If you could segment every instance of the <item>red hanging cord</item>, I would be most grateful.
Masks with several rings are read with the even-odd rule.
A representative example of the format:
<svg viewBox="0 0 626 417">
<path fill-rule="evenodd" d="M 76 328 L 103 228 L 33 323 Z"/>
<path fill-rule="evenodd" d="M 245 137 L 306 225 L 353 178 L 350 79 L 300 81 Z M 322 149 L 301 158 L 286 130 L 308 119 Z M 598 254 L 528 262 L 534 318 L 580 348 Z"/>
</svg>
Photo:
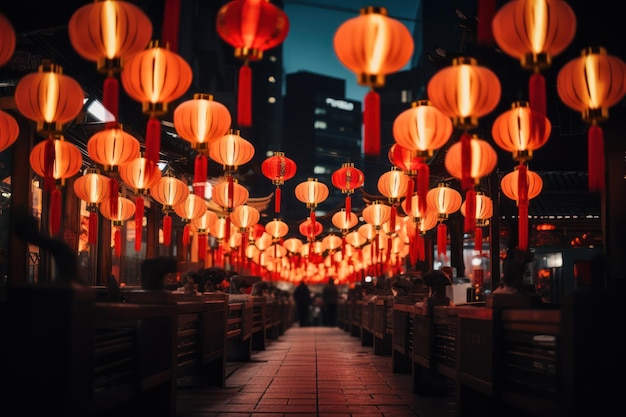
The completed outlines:
<svg viewBox="0 0 626 417">
<path fill-rule="evenodd" d="M 529 80 L 529 104 L 531 109 L 540 112 L 541 115 L 546 116 L 547 114 L 546 90 L 545 79 L 542 74 L 538 73 L 534 73 Z"/>
<path fill-rule="evenodd" d="M 198 235 L 198 249 L 197 247 L 198 255 L 198 259 L 204 261 L 206 257 L 206 251 L 208 238 L 206 234 L 202 233 Z"/>
<path fill-rule="evenodd" d="M 143 196 L 139 195 L 136 200 L 135 217 L 135 251 L 138 252 L 141 250 L 142 241 L 142 237 L 143 227 L 142 229 L 144 210 L 144 201 Z"/>
<path fill-rule="evenodd" d="M 208 165 L 208 161 L 205 155 L 201 154 L 196 156 L 194 163 L 194 183 L 193 187 L 195 195 L 204 198 L 205 190 L 205 184 L 207 180 Z"/>
<path fill-rule="evenodd" d="M 120 257 L 121 255 L 121 246 L 122 244 L 121 231 L 119 227 L 116 227 L 114 235 L 114 246 L 115 256 Z"/>
<path fill-rule="evenodd" d="M 119 104 L 119 81 L 113 76 L 109 76 L 105 78 L 103 85 L 103 106 L 112 116 L 111 120 L 107 117 L 105 121 L 105 129 L 114 128 L 118 126 Z"/>
<path fill-rule="evenodd" d="M 159 162 L 160 158 L 161 127 L 159 119 L 155 117 L 150 117 L 147 122 L 145 144 L 145 155 L 146 159 L 153 161 L 155 164 Z"/>
<path fill-rule="evenodd" d="M 492 29 L 492 21 L 496 11 L 496 0 L 478 0 L 477 15 L 478 24 L 477 33 L 477 43 L 485 46 L 493 44 L 494 39 Z"/>
<path fill-rule="evenodd" d="M 237 105 L 237 122 L 240 127 L 250 127 L 252 124 L 252 72 L 247 60 L 240 68 L 239 73 L 238 98 Z"/>
<path fill-rule="evenodd" d="M 412 176 L 411 175 L 408 179 L 408 184 L 406 194 L 406 208 L 409 213 L 412 209 L 412 198 L 414 191 L 414 180 Z"/>
<path fill-rule="evenodd" d="M 466 191 L 465 208 L 465 212 L 464 233 L 470 233 L 474 231 L 476 222 L 476 192 L 473 186 L 468 190 Z"/>
<path fill-rule="evenodd" d="M 88 242 L 91 244 L 96 244 L 97 242 L 98 226 L 98 215 L 96 211 L 94 210 L 95 211 L 90 211 L 89 217 Z"/>
<path fill-rule="evenodd" d="M 482 228 L 478 227 L 475 229 L 474 240 L 474 250 L 478 252 L 479 255 L 482 255 L 482 241 L 483 239 Z"/>
<path fill-rule="evenodd" d="M 345 201 L 345 209 L 346 215 L 346 219 L 348 222 L 350 218 L 351 208 L 351 198 L 350 194 L 347 194 Z"/>
<path fill-rule="evenodd" d="M 471 135 L 465 131 L 461 136 L 461 169 L 462 173 L 461 184 L 463 190 L 466 191 L 471 187 L 473 182 L 471 176 L 472 153 L 471 146 Z"/>
<path fill-rule="evenodd" d="M 364 111 L 363 115 L 364 123 L 364 140 L 363 151 L 366 156 L 379 156 L 380 152 L 380 97 L 378 93 L 372 89 L 366 95 L 364 101 Z"/>
<path fill-rule="evenodd" d="M 444 222 L 440 222 L 437 229 L 437 246 L 438 256 L 445 257 L 447 252 L 447 227 Z"/>
<path fill-rule="evenodd" d="M 280 213 L 281 199 L 281 190 L 279 186 L 276 186 L 275 197 L 275 208 L 274 206 L 275 212 L 276 214 Z"/>
<path fill-rule="evenodd" d="M 55 188 L 54 167 L 56 155 L 55 152 L 55 139 L 49 136 L 46 140 L 44 147 L 44 190 L 51 192 Z"/>
<path fill-rule="evenodd" d="M 171 237 L 172 219 L 170 215 L 166 214 L 163 219 L 164 245 L 166 246 L 170 246 L 171 242 Z"/>
<path fill-rule="evenodd" d="M 417 185 L 418 205 L 420 215 L 424 216 L 427 210 L 427 203 L 426 196 L 428 192 L 429 188 L 429 183 L 430 169 L 428 164 L 424 162 L 421 162 L 418 167 Z"/>
<path fill-rule="evenodd" d="M 179 29 L 181 9 L 181 0 L 165 0 L 164 17 L 162 33 L 162 38 L 166 43 L 171 51 L 178 52 L 178 45 Z"/>
<path fill-rule="evenodd" d="M 518 248 L 520 251 L 524 251 L 528 249 L 528 190 L 527 166 L 521 161 L 518 170 Z"/>
<path fill-rule="evenodd" d="M 187 222 L 184 226 L 183 231 L 182 242 L 184 246 L 187 246 L 189 242 L 190 226 Z"/>
<path fill-rule="evenodd" d="M 596 124 L 592 124 L 588 131 L 588 186 L 590 191 L 605 191 L 604 138 L 604 137 L 602 128 Z"/>
<path fill-rule="evenodd" d="M 51 193 L 50 204 L 50 220 L 50 235 L 55 236 L 60 232 L 61 216 L 61 194 L 59 190 L 55 188 Z"/>
<path fill-rule="evenodd" d="M 109 178 L 109 198 L 110 210 L 113 217 L 117 217 L 119 208 L 118 206 L 119 184 L 115 178 Z"/>
</svg>

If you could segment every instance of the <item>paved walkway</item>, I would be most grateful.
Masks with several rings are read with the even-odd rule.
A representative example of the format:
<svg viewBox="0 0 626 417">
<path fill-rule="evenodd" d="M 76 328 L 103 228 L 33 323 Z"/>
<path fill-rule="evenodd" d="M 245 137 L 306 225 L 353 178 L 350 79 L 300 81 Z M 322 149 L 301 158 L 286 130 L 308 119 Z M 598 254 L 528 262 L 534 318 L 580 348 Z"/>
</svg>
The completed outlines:
<svg viewBox="0 0 626 417">
<path fill-rule="evenodd" d="M 392 373 L 391 356 L 378 356 L 373 354 L 372 347 L 362 346 L 360 340 L 337 327 L 294 327 L 290 328 L 276 340 L 272 340 L 266 350 L 253 353 L 251 361 L 243 363 L 228 362 L 228 375 L 225 388 L 179 388 L 177 401 L 178 417 L 357 417 L 407 417 L 411 416 L 428 417 L 452 417 L 454 405 L 450 398 L 425 398 L 412 393 L 412 375 Z"/>
</svg>

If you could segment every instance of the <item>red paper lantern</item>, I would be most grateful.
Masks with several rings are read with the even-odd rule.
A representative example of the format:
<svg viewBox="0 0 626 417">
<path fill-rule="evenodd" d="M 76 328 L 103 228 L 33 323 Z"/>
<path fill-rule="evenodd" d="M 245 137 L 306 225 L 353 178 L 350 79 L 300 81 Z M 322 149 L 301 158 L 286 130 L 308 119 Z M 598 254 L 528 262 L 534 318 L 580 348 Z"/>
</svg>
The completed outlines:
<svg viewBox="0 0 626 417">
<path fill-rule="evenodd" d="M 228 214 L 232 213 L 235 208 L 244 204 L 249 200 L 249 191 L 236 180 L 231 177 L 229 177 L 218 182 L 212 189 L 212 200 Z"/>
<path fill-rule="evenodd" d="M 492 134 L 494 141 L 498 146 L 506 151 L 511 152 L 515 161 L 527 161 L 533 158 L 533 152 L 541 147 L 546 143 L 550 136 L 551 130 L 551 124 L 548 118 L 543 114 L 531 108 L 529 103 L 525 101 L 517 101 L 512 104 L 512 108 L 498 116 L 494 121 L 492 128 Z"/>
<path fill-rule="evenodd" d="M 474 215 L 476 226 L 474 233 L 474 244 L 475 242 L 474 250 L 481 254 L 482 254 L 482 226 L 485 226 L 489 224 L 489 220 L 493 214 L 493 203 L 490 197 L 478 192 L 475 195 L 475 201 L 473 205 L 475 208 Z M 467 209 L 467 200 L 461 204 L 460 212 L 466 217 L 468 216 Z"/>
<path fill-rule="evenodd" d="M 164 212 L 163 225 L 164 238 L 163 242 L 165 246 L 169 246 L 171 243 L 171 230 L 172 220 L 169 214 L 175 205 L 179 204 L 185 201 L 189 194 L 189 190 L 186 184 L 182 181 L 178 179 L 168 171 L 150 191 L 154 200 L 163 205 L 162 210 Z"/>
<path fill-rule="evenodd" d="M 13 55 L 16 45 L 16 34 L 12 24 L 9 20 L 4 14 L 0 13 L 0 66 L 2 66 L 10 60 Z"/>
<path fill-rule="evenodd" d="M 9 148 L 17 139 L 19 135 L 20 130 L 19 125 L 13 116 L 6 112 L 0 110 L 0 152 L 1 152 Z"/>
<path fill-rule="evenodd" d="M 588 133 L 588 181 L 590 191 L 605 191 L 604 136 L 603 131 L 599 124 L 608 119 L 609 108 L 618 103 L 626 93 L 626 63 L 619 58 L 609 55 L 605 48 L 584 48 L 580 57 L 570 61 L 562 67 L 557 76 L 557 88 L 558 94 L 564 104 L 572 109 L 581 113 L 583 120 L 591 124 Z"/>
<path fill-rule="evenodd" d="M 152 35 L 152 23 L 145 13 L 138 7 L 127 1 L 115 0 L 96 1 L 78 8 L 71 17 L 68 24 L 68 34 L 74 50 L 85 59 L 96 62 L 98 71 L 107 75 L 103 87 L 103 104 L 111 116 L 106 122 L 118 123 L 118 110 L 119 84 L 116 76 L 121 70 L 123 66 L 123 60 L 135 53 L 142 51 L 148 44 Z"/>
<path fill-rule="evenodd" d="M 183 231 L 183 237 L 182 241 L 184 245 L 188 245 L 189 241 L 190 224 L 192 220 L 203 216 L 207 209 L 206 201 L 202 198 L 193 194 L 189 194 L 183 202 L 174 206 L 174 210 L 181 218 L 185 223 Z"/>
<path fill-rule="evenodd" d="M 307 218 L 306 220 L 300 223 L 299 227 L 299 231 L 302 235 L 306 237 L 308 241 L 314 241 L 317 236 L 322 233 L 323 229 L 323 225 L 318 221 L 314 221 L 310 218 Z"/>
<path fill-rule="evenodd" d="M 271 180 L 272 184 L 276 185 L 275 198 L 275 212 L 276 214 L 280 213 L 281 191 L 280 186 L 284 185 L 284 181 L 288 180 L 294 177 L 296 173 L 297 167 L 296 163 L 289 158 L 285 157 L 284 152 L 274 152 L 272 156 L 266 159 L 262 162 L 261 169 L 264 176 Z"/>
<path fill-rule="evenodd" d="M 289 226 L 283 221 L 279 219 L 275 219 L 265 224 L 265 231 L 272 236 L 273 242 L 277 242 L 286 235 L 289 231 Z"/>
<path fill-rule="evenodd" d="M 278 46 L 285 40 L 289 30 L 289 20 L 287 14 L 282 10 L 266 0 L 233 0 L 222 6 L 218 12 L 216 23 L 216 29 L 219 36 L 230 45 L 235 48 L 234 53 L 235 57 L 244 61 L 239 73 L 239 78 L 237 110 L 237 125 L 248 127 L 252 125 L 252 74 L 248 62 L 261 60 L 265 51 Z"/>
<path fill-rule="evenodd" d="M 83 175 L 75 180 L 73 186 L 75 195 L 86 203 L 86 210 L 90 213 L 89 217 L 88 242 L 92 244 L 97 243 L 98 220 L 97 213 L 99 204 L 108 197 L 108 178 L 100 174 L 99 170 L 91 168 L 86 170 Z"/>
<path fill-rule="evenodd" d="M 387 9 L 383 7 L 370 7 L 361 8 L 359 16 L 345 21 L 337 30 L 334 35 L 333 44 L 335 52 L 341 63 L 356 74 L 358 85 L 370 87 L 370 91 L 366 95 L 364 105 L 364 155 L 378 156 L 380 152 L 380 98 L 374 88 L 385 86 L 385 75 L 401 70 L 406 65 L 413 55 L 414 45 L 413 38 L 406 26 L 399 21 L 387 16 Z"/>
<path fill-rule="evenodd" d="M 147 158 L 157 163 L 160 159 L 160 149 L 161 127 L 158 117 L 168 112 L 168 104 L 182 96 L 188 89 L 191 84 L 193 74 L 190 66 L 181 56 L 165 47 L 160 46 L 158 41 L 152 41 L 147 49 L 133 55 L 127 60 L 121 73 L 121 79 L 124 90 L 133 99 L 141 103 L 143 113 L 149 115 L 146 131 L 146 148 L 145 153 Z"/>
<path fill-rule="evenodd" d="M 203 261 L 206 257 L 206 253 L 208 244 L 208 234 L 211 228 L 217 222 L 218 218 L 217 214 L 211 211 L 207 210 L 202 216 L 191 221 L 193 225 L 197 230 L 198 242 L 197 253 L 198 251 L 198 259 Z"/>
<path fill-rule="evenodd" d="M 306 204 L 306 208 L 310 209 L 310 219 L 314 225 L 316 221 L 315 216 L 315 210 L 318 204 L 319 204 L 327 199 L 329 195 L 329 188 L 325 184 L 320 182 L 315 178 L 308 178 L 307 180 L 296 185 L 294 191 L 296 198 L 301 202 Z"/>
<path fill-rule="evenodd" d="M 253 145 L 248 141 L 240 136 L 240 131 L 235 129 L 230 129 L 228 133 L 212 142 L 209 149 L 209 154 L 210 158 L 221 165 L 226 173 L 233 173 L 242 165 L 248 162 L 253 158 L 255 150 Z"/>
<path fill-rule="evenodd" d="M 364 208 L 362 212 L 362 216 L 366 223 L 374 227 L 374 230 L 378 231 L 382 228 L 383 224 L 389 221 L 391 217 L 392 208 L 385 204 L 380 201 L 376 200 L 371 203 Z"/>
<path fill-rule="evenodd" d="M 237 206 L 230 215 L 231 222 L 238 228 L 240 233 L 246 233 L 258 223 L 260 219 L 260 212 L 255 208 L 246 204 L 242 204 L 244 205 Z"/>
<path fill-rule="evenodd" d="M 111 221 L 115 231 L 114 234 L 114 248 L 116 256 L 121 256 L 121 243 L 122 245 L 121 229 L 125 221 L 133 217 L 135 210 L 135 204 L 130 199 L 123 197 L 118 197 L 117 202 L 118 206 L 115 210 L 111 210 L 111 205 L 107 203 L 100 204 L 100 211 L 103 216 Z"/>
<path fill-rule="evenodd" d="M 439 223 L 437 233 L 437 244 L 438 256 L 445 258 L 447 251 L 447 227 L 445 223 L 449 216 L 459 210 L 462 203 L 462 198 L 460 193 L 444 184 L 440 183 L 437 187 L 430 190 L 427 194 L 427 198 L 428 210 L 437 213 L 437 218 Z"/>
<path fill-rule="evenodd" d="M 348 233 L 351 228 L 355 227 L 358 223 L 358 218 L 356 214 L 351 212 L 347 213 L 345 209 L 343 208 L 338 211 L 332 216 L 331 220 L 334 226 L 338 228 L 344 235 Z"/>
<path fill-rule="evenodd" d="M 531 108 L 547 116 L 545 81 L 540 71 L 550 66 L 553 57 L 564 51 L 573 39 L 576 33 L 576 15 L 566 1 L 556 0 L 514 0 L 506 3 L 497 11 L 492 20 L 493 34 L 498 45 L 506 54 L 519 60 L 522 67 L 531 70 L 533 74 L 529 81 L 529 100 Z"/>
<path fill-rule="evenodd" d="M 364 175 L 362 171 L 354 167 L 354 163 L 348 163 L 343 163 L 341 168 L 333 172 L 331 176 L 331 183 L 337 188 L 341 190 L 342 194 L 346 194 L 345 205 L 346 219 L 347 219 L 351 210 L 351 196 L 355 190 L 363 186 L 364 182 Z"/>
</svg>

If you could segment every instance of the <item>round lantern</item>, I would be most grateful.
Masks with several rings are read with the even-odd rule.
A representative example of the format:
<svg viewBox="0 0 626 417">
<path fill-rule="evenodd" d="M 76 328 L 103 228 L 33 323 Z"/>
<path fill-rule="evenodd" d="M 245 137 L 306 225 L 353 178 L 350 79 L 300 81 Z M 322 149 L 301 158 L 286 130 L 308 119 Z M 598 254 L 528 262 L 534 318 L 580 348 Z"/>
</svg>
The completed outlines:
<svg viewBox="0 0 626 417">
<path fill-rule="evenodd" d="M 217 214 L 211 211 L 206 210 L 204 214 L 200 217 L 192 220 L 192 224 L 197 230 L 198 234 L 198 248 L 197 246 L 198 259 L 203 261 L 205 259 L 208 243 L 208 234 L 211 228 L 217 222 L 218 218 Z"/>
<path fill-rule="evenodd" d="M 364 101 L 364 155 L 378 156 L 380 152 L 380 99 L 378 93 L 373 88 L 385 86 L 385 76 L 400 70 L 407 64 L 413 55 L 414 45 L 413 38 L 409 30 L 398 20 L 388 17 L 387 9 L 383 7 L 365 7 L 360 9 L 359 16 L 347 20 L 336 30 L 333 41 L 335 53 L 342 64 L 356 74 L 358 85 L 371 87 Z"/>
<path fill-rule="evenodd" d="M 90 137 L 87 143 L 87 149 L 90 159 L 101 165 L 104 171 L 112 171 L 116 168 L 128 163 L 140 156 L 140 142 L 133 136 L 123 130 L 122 125 L 117 127 L 107 128 L 96 133 Z"/>
<path fill-rule="evenodd" d="M 475 201 L 473 205 L 475 207 L 474 216 L 476 223 L 476 228 L 474 232 L 474 241 L 475 245 L 474 250 L 481 254 L 482 254 L 482 226 L 486 226 L 493 214 L 493 204 L 492 199 L 482 193 L 475 193 Z M 467 209 L 467 200 L 461 204 L 460 212 L 466 217 L 468 216 Z"/>
<path fill-rule="evenodd" d="M 316 221 L 312 221 L 309 217 L 308 219 L 300 223 L 299 228 L 299 232 L 304 236 L 310 241 L 314 241 L 315 237 L 322 233 L 323 229 L 322 224 Z"/>
<path fill-rule="evenodd" d="M 191 84 L 193 74 L 190 66 L 181 56 L 165 47 L 160 46 L 157 41 L 152 41 L 145 50 L 135 54 L 127 60 L 121 73 L 121 80 L 124 89 L 129 96 L 142 104 L 142 111 L 149 116 L 146 129 L 145 149 L 146 157 L 155 162 L 160 161 L 160 149 L 161 127 L 158 117 L 167 113 L 169 103 L 181 97 L 187 90 Z"/>
<path fill-rule="evenodd" d="M 274 152 L 272 156 L 266 159 L 262 163 L 261 168 L 263 175 L 272 181 L 272 184 L 276 185 L 275 196 L 275 213 L 280 213 L 281 191 L 280 186 L 284 184 L 285 181 L 294 177 L 295 176 L 297 167 L 295 162 L 289 158 L 285 157 L 284 152 Z"/>
<path fill-rule="evenodd" d="M 13 55 L 16 45 L 16 34 L 12 24 L 9 20 L 4 14 L 0 13 L 0 66 L 2 66 L 10 60 Z"/>
<path fill-rule="evenodd" d="M 475 135 L 471 136 L 470 143 L 471 163 L 469 171 L 469 176 L 474 182 L 474 184 L 478 184 L 481 178 L 486 176 L 495 169 L 497 162 L 497 153 L 487 141 L 480 139 Z M 446 154 L 444 162 L 447 171 L 455 178 L 461 179 L 462 175 L 462 145 L 460 141 L 450 146 Z"/>
<path fill-rule="evenodd" d="M 336 227 L 345 235 L 347 232 L 358 224 L 358 218 L 356 214 L 351 212 L 346 214 L 346 209 L 342 208 L 333 215 L 331 220 L 334 226 Z"/>
<path fill-rule="evenodd" d="M 185 201 L 189 194 L 189 190 L 186 184 L 182 181 L 178 179 L 172 174 L 168 172 L 164 175 L 162 177 L 159 181 L 150 191 L 152 198 L 163 206 L 162 210 L 165 214 L 163 218 L 163 227 L 164 237 L 163 241 L 165 246 L 169 246 L 171 243 L 171 232 L 172 220 L 169 214 L 173 207 Z"/>
<path fill-rule="evenodd" d="M 229 180 L 227 179 L 219 182 L 212 188 L 212 199 L 218 206 L 222 207 L 225 212 L 229 214 L 237 207 L 246 203 L 249 198 L 249 193 L 245 186 L 239 184 L 236 180 L 233 181 L 232 186 L 232 192 L 229 191 L 230 185 Z"/>
<path fill-rule="evenodd" d="M 519 60 L 522 67 L 533 71 L 529 84 L 529 100 L 532 108 L 542 114 L 547 115 L 545 91 L 545 81 L 540 71 L 550 66 L 553 57 L 565 50 L 576 34 L 576 15 L 566 1 L 556 0 L 515 0 L 507 2 L 497 11 L 492 20 L 492 28 L 494 37 L 499 47 L 508 55 Z"/>
<path fill-rule="evenodd" d="M 380 176 L 377 184 L 379 192 L 387 198 L 390 204 L 397 204 L 401 198 L 405 196 L 408 184 L 408 177 L 401 171 L 397 167 L 393 167 L 391 170 L 384 173 Z"/>
<path fill-rule="evenodd" d="M 354 163 L 343 163 L 341 168 L 333 172 L 331 179 L 332 184 L 336 187 L 341 190 L 342 194 L 346 194 L 345 205 L 346 219 L 349 215 L 351 211 L 351 194 L 353 194 L 355 189 L 362 187 L 364 183 L 364 175 L 362 171 L 354 167 Z"/>
<path fill-rule="evenodd" d="M 37 72 L 25 75 L 20 80 L 15 88 L 14 97 L 16 106 L 23 116 L 36 122 L 36 128 L 39 133 L 43 134 L 59 135 L 62 131 L 63 125 L 73 120 L 80 112 L 83 106 L 84 94 L 80 84 L 72 78 L 63 74 L 63 67 L 50 63 L 39 65 Z"/>
<path fill-rule="evenodd" d="M 255 245 L 258 249 L 262 251 L 266 249 L 269 245 L 271 245 L 273 239 L 272 235 L 264 231 L 263 232 L 260 236 L 255 239 Z"/>
<path fill-rule="evenodd" d="M 274 219 L 265 225 L 265 231 L 271 235 L 274 241 L 278 241 L 288 233 L 289 229 L 288 225 L 283 221 L 278 219 Z"/>
<path fill-rule="evenodd" d="M 259 222 L 260 218 L 260 212 L 255 208 L 246 204 L 244 204 L 235 208 L 230 215 L 231 222 L 238 228 L 240 233 L 247 233 L 253 226 Z"/>
<path fill-rule="evenodd" d="M 506 151 L 511 152 L 515 161 L 527 161 L 531 159 L 535 150 L 540 148 L 546 143 L 550 136 L 551 130 L 551 124 L 548 118 L 540 112 L 532 109 L 527 101 L 517 101 L 512 104 L 512 108 L 498 116 L 494 121 L 492 128 L 492 134 L 494 141 L 498 146 Z"/>
<path fill-rule="evenodd" d="M 402 170 L 407 177 L 406 201 L 408 210 L 411 210 L 412 198 L 415 188 L 417 188 L 418 199 L 418 203 L 422 205 L 419 210 L 426 211 L 426 195 L 429 185 L 430 169 L 428 165 L 425 161 L 425 157 L 419 156 L 423 153 L 419 151 L 410 149 L 396 143 L 390 147 L 388 155 L 390 162 L 396 167 Z M 446 119 L 451 126 L 451 121 L 447 118 Z"/>
<path fill-rule="evenodd" d="M 183 230 L 182 244 L 187 245 L 189 242 L 190 224 L 192 220 L 202 217 L 207 210 L 207 205 L 204 199 L 194 194 L 188 194 L 187 198 L 183 202 L 173 206 L 174 211 L 181 217 L 185 223 Z"/>
<path fill-rule="evenodd" d="M 392 208 L 389 206 L 379 201 L 374 201 L 364 208 L 362 212 L 362 216 L 366 223 L 372 225 L 376 230 L 380 230 L 380 229 L 384 223 L 390 220 L 391 216 Z"/>
<path fill-rule="evenodd" d="M 294 192 L 296 197 L 300 202 L 305 203 L 306 207 L 310 210 L 311 223 L 315 224 L 315 210 L 318 204 L 319 204 L 327 199 L 329 195 L 329 188 L 325 184 L 320 182 L 315 178 L 308 178 L 307 180 L 296 185 Z"/>
<path fill-rule="evenodd" d="M 557 76 L 557 90 L 560 98 L 566 106 L 581 113 L 583 120 L 591 124 L 588 133 L 588 182 L 590 191 L 603 191 L 605 187 L 604 144 L 604 136 L 603 131 L 599 124 L 608 119 L 608 109 L 618 103 L 626 93 L 626 64 L 619 58 L 609 55 L 604 47 L 584 49 L 580 57 L 570 61 L 562 67 Z"/>
<path fill-rule="evenodd" d="M 234 56 L 245 61 L 239 72 L 239 78 L 237 108 L 237 122 L 239 126 L 252 126 L 252 74 L 248 62 L 262 60 L 264 51 L 271 49 L 281 44 L 285 39 L 289 30 L 289 20 L 287 15 L 283 10 L 267 1 L 259 0 L 233 0 L 222 6 L 218 12 L 216 23 L 216 29 L 219 36 L 234 48 Z"/>
<path fill-rule="evenodd" d="M 525 163 L 520 163 L 518 167 L 512 172 L 506 175 L 501 179 L 500 186 L 502 193 L 509 198 L 517 202 L 518 214 L 518 249 L 524 251 L 528 249 L 528 210 L 529 200 L 539 195 L 543 186 L 543 181 L 539 175 L 527 169 Z"/>
<path fill-rule="evenodd" d="M 328 250 L 333 251 L 337 250 L 338 249 L 342 246 L 342 238 L 338 236 L 333 234 L 329 234 L 322 239 L 322 242 Z"/>
<path fill-rule="evenodd" d="M 138 7 L 129 2 L 118 0 L 107 0 L 105 1 L 95 1 L 81 7 L 73 13 L 68 24 L 68 34 L 74 50 L 85 59 L 96 62 L 98 71 L 107 75 L 103 87 L 103 105 L 110 113 L 112 117 L 108 122 L 115 123 L 118 119 L 118 108 L 119 84 L 115 76 L 123 66 L 123 59 L 143 50 L 148 44 L 152 35 L 152 23 L 146 14 Z"/>
<path fill-rule="evenodd" d="M 453 127 L 451 119 L 443 113 L 428 100 L 420 100 L 412 103 L 411 108 L 404 111 L 395 118 L 393 124 L 393 135 L 396 143 L 405 148 L 417 152 L 416 157 L 428 158 L 432 157 L 434 151 L 444 146 L 449 139 L 453 131 Z"/>
<path fill-rule="evenodd" d="M 16 141 L 18 137 L 20 132 L 19 125 L 13 116 L 6 112 L 0 110 L 0 152 L 4 151 L 12 145 Z"/>
<path fill-rule="evenodd" d="M 131 200 L 124 197 L 118 197 L 117 202 L 118 206 L 115 210 L 111 210 L 111 205 L 107 203 L 100 204 L 100 211 L 103 216 L 112 222 L 112 224 L 115 230 L 114 235 L 114 248 L 116 256 L 121 256 L 122 237 L 121 236 L 121 228 L 126 220 L 130 219 L 134 215 L 135 209 L 135 205 Z"/>
<path fill-rule="evenodd" d="M 451 214 L 459 210 L 462 203 L 462 197 L 459 192 L 442 183 L 427 192 L 427 198 L 428 210 L 436 212 L 439 223 L 437 233 L 438 256 L 445 257 L 447 248 L 447 227 L 445 222 Z"/>
<path fill-rule="evenodd" d="M 368 241 L 367 237 L 363 236 L 358 230 L 348 233 L 345 237 L 345 239 L 346 243 L 356 248 L 360 247 Z"/>
<path fill-rule="evenodd" d="M 290 239 L 286 239 L 283 243 L 283 246 L 291 253 L 297 253 L 302 245 L 303 245 L 303 243 L 300 239 L 296 238 L 288 238 Z"/>
<path fill-rule="evenodd" d="M 130 162 L 122 164 L 118 168 L 119 176 L 124 183 L 133 189 L 136 196 L 135 223 L 136 232 L 135 237 L 135 250 L 140 252 L 143 232 L 143 222 L 145 202 L 143 196 L 145 194 L 160 181 L 162 175 L 156 163 L 144 157 L 133 158 Z M 110 184 L 114 184 L 112 179 Z"/>
<path fill-rule="evenodd" d="M 226 173 L 233 173 L 242 165 L 250 161 L 253 157 L 255 152 L 254 147 L 251 143 L 240 136 L 240 131 L 235 129 L 230 129 L 228 133 L 212 142 L 209 149 L 209 154 L 210 158 L 221 165 Z"/>
<path fill-rule="evenodd" d="M 107 198 L 108 194 L 108 177 L 101 175 L 99 170 L 91 168 L 86 170 L 83 175 L 75 180 L 73 184 L 73 189 L 76 196 L 86 203 L 86 209 L 89 213 L 88 242 L 93 245 L 97 242 L 98 220 L 97 212 L 99 204 Z"/>
</svg>

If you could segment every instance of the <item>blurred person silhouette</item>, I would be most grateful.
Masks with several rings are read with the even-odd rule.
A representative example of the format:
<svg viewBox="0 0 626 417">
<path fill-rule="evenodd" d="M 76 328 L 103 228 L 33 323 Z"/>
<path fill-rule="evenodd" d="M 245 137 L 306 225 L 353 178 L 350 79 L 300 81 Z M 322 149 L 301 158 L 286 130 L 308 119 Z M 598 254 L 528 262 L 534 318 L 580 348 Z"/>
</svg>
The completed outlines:
<svg viewBox="0 0 626 417">
<path fill-rule="evenodd" d="M 296 304 L 297 311 L 299 323 L 300 327 L 304 327 L 309 325 L 309 309 L 312 303 L 312 299 L 310 290 L 303 279 L 299 284 L 294 291 L 294 300 Z"/>
<path fill-rule="evenodd" d="M 333 277 L 330 277 L 324 286 L 322 292 L 322 300 L 323 304 L 322 317 L 322 324 L 325 326 L 335 327 L 337 323 L 337 314 L 339 298 L 339 292 Z"/>
</svg>

